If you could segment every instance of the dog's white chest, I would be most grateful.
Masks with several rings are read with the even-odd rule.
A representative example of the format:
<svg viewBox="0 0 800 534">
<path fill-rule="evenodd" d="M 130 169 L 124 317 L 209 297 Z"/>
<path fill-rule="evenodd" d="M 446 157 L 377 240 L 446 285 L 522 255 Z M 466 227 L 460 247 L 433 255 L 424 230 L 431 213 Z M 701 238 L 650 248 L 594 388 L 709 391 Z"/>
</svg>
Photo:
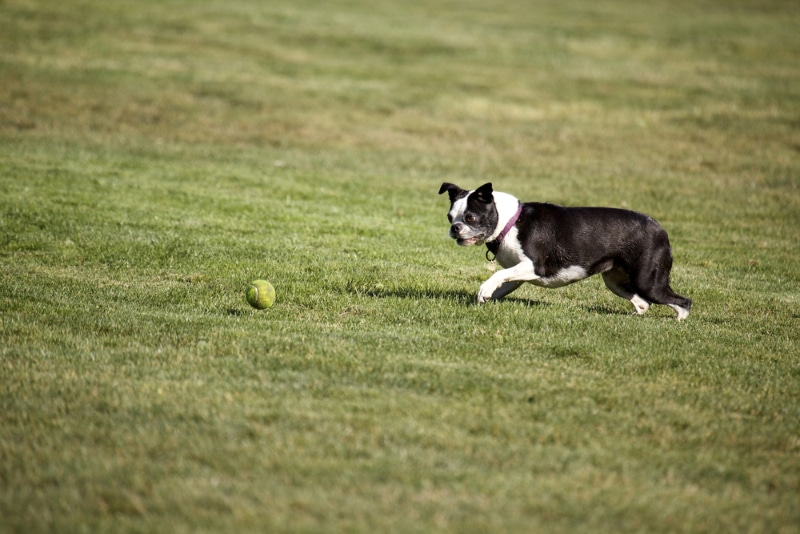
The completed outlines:
<svg viewBox="0 0 800 534">
<path fill-rule="evenodd" d="M 541 276 L 541 273 L 533 273 L 534 276 L 528 281 L 535 285 L 548 288 L 555 288 L 562 287 L 584 279 L 589 275 L 584 268 L 575 265 L 563 267 L 557 272 L 548 276 Z M 498 251 L 496 259 L 501 266 L 507 269 L 518 265 L 523 262 L 530 262 L 530 258 L 524 253 L 521 244 L 517 238 L 517 231 L 515 227 L 509 234 Z M 533 270 L 533 263 L 531 267 Z"/>
<path fill-rule="evenodd" d="M 503 268 L 510 268 L 528 259 L 523 250 L 522 247 L 517 238 L 517 228 L 512 228 L 501 245 L 496 256 L 496 260 Z"/>
</svg>

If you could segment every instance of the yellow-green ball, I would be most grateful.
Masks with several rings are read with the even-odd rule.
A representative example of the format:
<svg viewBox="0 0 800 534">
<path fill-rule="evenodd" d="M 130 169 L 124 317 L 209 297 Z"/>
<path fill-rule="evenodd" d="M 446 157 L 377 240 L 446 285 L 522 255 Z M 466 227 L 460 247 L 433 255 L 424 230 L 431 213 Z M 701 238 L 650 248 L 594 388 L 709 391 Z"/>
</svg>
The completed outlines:
<svg viewBox="0 0 800 534">
<path fill-rule="evenodd" d="M 246 298 L 248 303 L 253 307 L 257 309 L 265 309 L 273 306 L 276 295 L 275 290 L 271 283 L 265 280 L 256 280 L 251 283 L 246 292 Z"/>
</svg>

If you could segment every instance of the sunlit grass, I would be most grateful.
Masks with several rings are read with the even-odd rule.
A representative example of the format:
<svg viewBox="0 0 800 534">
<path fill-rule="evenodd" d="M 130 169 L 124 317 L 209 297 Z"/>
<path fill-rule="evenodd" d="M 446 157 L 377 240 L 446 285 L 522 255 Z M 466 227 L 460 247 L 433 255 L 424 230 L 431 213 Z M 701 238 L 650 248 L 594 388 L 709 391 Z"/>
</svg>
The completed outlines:
<svg viewBox="0 0 800 534">
<path fill-rule="evenodd" d="M 427 2 L 33 2 L 10 0 L 0 10 L 0 531 L 290 531 L 795 532 L 800 521 L 795 503 L 800 479 L 797 252 L 800 248 L 800 159 L 797 9 L 782 2 L 623 3 Z M 477 288 L 489 274 L 482 250 L 457 248 L 446 235 L 446 199 L 435 194 L 443 180 L 471 187 L 487 181 L 526 200 L 627 207 L 651 214 L 669 231 L 675 255 L 673 287 L 695 300 L 691 317 L 678 324 L 671 309 L 656 306 L 639 318 L 597 278 L 558 290 L 522 288 L 505 302 L 474 305 Z M 279 294 L 275 308 L 257 313 L 243 299 L 248 280 L 271 279 Z"/>
</svg>

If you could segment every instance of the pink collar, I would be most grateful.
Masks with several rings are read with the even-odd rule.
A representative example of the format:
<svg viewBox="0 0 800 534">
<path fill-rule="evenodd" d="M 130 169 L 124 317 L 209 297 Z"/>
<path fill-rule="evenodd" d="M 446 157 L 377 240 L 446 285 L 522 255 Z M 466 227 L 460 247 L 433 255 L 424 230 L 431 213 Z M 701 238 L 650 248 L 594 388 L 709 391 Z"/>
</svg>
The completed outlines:
<svg viewBox="0 0 800 534">
<path fill-rule="evenodd" d="M 508 233 L 514 226 L 518 220 L 522 210 L 522 204 L 519 202 L 517 211 L 500 233 L 493 241 L 486 243 L 488 251 L 495 255 L 496 255 L 503 240 Z"/>
</svg>

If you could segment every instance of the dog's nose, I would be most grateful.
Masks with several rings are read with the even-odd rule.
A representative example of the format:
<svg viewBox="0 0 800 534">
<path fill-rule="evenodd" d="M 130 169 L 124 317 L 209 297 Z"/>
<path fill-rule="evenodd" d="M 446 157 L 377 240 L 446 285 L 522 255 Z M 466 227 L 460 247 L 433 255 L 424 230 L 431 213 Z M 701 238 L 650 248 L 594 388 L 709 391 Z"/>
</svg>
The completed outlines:
<svg viewBox="0 0 800 534">
<path fill-rule="evenodd" d="M 451 225 L 450 230 L 450 234 L 453 236 L 457 236 L 459 235 L 462 228 L 462 223 L 455 223 Z"/>
</svg>

